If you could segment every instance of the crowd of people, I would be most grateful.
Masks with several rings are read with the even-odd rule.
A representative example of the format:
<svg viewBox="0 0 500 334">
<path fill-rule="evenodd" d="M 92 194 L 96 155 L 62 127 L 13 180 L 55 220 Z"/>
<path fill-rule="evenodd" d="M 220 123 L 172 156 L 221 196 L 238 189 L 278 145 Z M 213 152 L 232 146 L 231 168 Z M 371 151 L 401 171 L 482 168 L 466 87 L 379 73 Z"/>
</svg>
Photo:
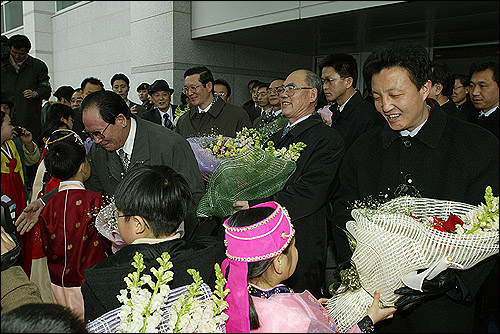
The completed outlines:
<svg viewBox="0 0 500 334">
<path fill-rule="evenodd" d="M 326 315 L 325 303 L 331 296 L 329 287 L 341 284 L 340 272 L 352 267 L 352 252 L 345 231 L 353 202 L 377 195 L 414 195 L 479 205 L 488 185 L 498 197 L 499 187 L 498 60 L 483 59 L 472 64 L 461 73 L 452 73 L 444 62 L 432 62 L 425 47 L 411 43 L 388 44 L 372 51 L 362 68 L 367 93 L 357 88 L 358 64 L 350 54 L 330 54 L 319 62 L 319 73 L 302 68 L 268 82 L 249 80 L 247 88 L 251 98 L 241 106 L 232 104 L 230 84 L 222 78 L 215 79 L 208 66 L 196 66 L 184 71 L 184 87 L 171 87 L 164 78 L 141 83 L 136 90 L 140 104 L 130 101 L 130 79 L 122 72 L 112 76 L 109 91 L 99 78 L 85 77 L 78 88 L 62 85 L 52 93 L 46 63 L 29 55 L 31 44 L 25 35 L 15 35 L 2 43 L 1 109 L 2 259 L 2 331 L 43 331 L 42 325 L 57 323 L 61 331 L 79 331 L 121 305 L 117 296 L 127 286 L 123 278 L 135 270 L 130 264 L 138 251 L 144 255 L 144 266 L 151 269 L 164 251 L 169 253 L 176 273 L 170 287 L 174 288 L 190 284 L 189 268 L 197 269 L 209 286 L 215 285 L 214 264 L 220 264 L 229 289 L 226 332 L 273 332 L 338 331 L 335 322 Z M 374 303 L 350 332 L 466 332 L 498 330 L 498 253 L 468 270 L 447 269 L 433 279 L 425 280 L 422 291 L 402 290 L 394 307 L 379 307 L 380 292 L 370 291 Z M 306 145 L 283 188 L 267 198 L 236 199 L 233 214 L 227 217 L 197 217 L 196 210 L 212 175 L 200 172 L 196 157 L 187 139 L 213 134 L 234 138 L 244 129 L 261 129 L 280 117 L 287 122 L 267 139 L 278 150 L 300 142 Z M 96 218 L 111 199 L 116 208 L 112 215 L 124 245 L 119 249 L 96 228 Z M 181 92 L 181 105 L 171 103 L 174 91 Z M 51 304 L 51 312 L 45 312 L 41 304 Z M 51 93 L 58 101 L 49 101 Z"/>
</svg>

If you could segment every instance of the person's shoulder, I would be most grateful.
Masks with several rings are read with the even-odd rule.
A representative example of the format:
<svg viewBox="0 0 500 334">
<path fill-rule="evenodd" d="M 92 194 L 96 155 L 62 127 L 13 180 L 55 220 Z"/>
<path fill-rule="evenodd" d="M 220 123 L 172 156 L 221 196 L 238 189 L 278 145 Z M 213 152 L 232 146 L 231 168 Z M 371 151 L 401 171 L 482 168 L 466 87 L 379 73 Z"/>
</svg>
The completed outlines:
<svg viewBox="0 0 500 334">
<path fill-rule="evenodd" d="M 480 142 L 484 144 L 490 143 L 493 145 L 498 145 L 499 142 L 497 137 L 492 133 L 486 129 L 476 124 L 454 117 L 447 115 L 447 122 L 446 127 L 456 138 L 456 140 L 470 142 Z"/>
</svg>

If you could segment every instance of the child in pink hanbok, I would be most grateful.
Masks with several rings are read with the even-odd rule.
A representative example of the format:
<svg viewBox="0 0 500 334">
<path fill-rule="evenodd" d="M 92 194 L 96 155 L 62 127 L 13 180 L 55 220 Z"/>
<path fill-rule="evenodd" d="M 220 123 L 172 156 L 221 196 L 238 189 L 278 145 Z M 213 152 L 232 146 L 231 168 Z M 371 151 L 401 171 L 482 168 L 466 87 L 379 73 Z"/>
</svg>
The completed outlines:
<svg viewBox="0 0 500 334">
<path fill-rule="evenodd" d="M 281 283 L 294 273 L 298 259 L 298 253 L 295 244 L 294 229 L 287 211 L 276 202 L 266 202 L 235 213 L 224 222 L 226 251 L 226 258 L 222 265 L 222 271 L 227 277 L 227 287 L 231 290 L 226 299 L 229 305 L 226 312 L 229 318 L 226 324 L 226 332 L 252 332 L 256 333 L 297 332 L 338 332 L 337 326 L 325 308 L 310 292 L 295 293 L 289 288 Z M 366 316 L 348 332 L 373 332 L 375 322 L 392 317 L 396 307 L 379 308 L 380 294 L 376 290 L 373 303 Z M 229 265 L 229 274 L 226 273 Z"/>
</svg>

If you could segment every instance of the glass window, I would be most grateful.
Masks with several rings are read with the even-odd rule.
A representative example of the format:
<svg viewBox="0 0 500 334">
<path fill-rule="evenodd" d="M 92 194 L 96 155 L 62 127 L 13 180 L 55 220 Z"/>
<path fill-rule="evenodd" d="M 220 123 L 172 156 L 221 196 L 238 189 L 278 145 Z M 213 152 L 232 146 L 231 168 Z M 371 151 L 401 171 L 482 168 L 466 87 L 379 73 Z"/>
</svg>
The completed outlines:
<svg viewBox="0 0 500 334">
<path fill-rule="evenodd" d="M 72 5 L 81 1 L 56 1 L 56 11 L 59 11 Z"/>
<path fill-rule="evenodd" d="M 23 12 L 22 1 L 6 1 L 1 3 L 1 19 L 2 17 L 1 32 L 3 33 L 23 25 Z"/>
</svg>

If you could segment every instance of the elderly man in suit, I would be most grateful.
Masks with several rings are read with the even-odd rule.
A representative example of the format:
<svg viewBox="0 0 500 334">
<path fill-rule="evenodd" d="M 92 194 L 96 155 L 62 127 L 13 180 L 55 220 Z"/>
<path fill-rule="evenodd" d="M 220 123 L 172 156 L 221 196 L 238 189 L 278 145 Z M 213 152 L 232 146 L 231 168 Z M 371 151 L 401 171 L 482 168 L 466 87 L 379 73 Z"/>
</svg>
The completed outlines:
<svg viewBox="0 0 500 334">
<path fill-rule="evenodd" d="M 318 75 L 308 70 L 298 70 L 291 73 L 280 87 L 278 91 L 281 97 L 283 116 L 288 117 L 289 123 L 285 128 L 274 133 L 270 138 L 277 150 L 283 147 L 288 148 L 291 143 L 303 142 L 307 145 L 300 154 L 295 171 L 287 181 L 283 189 L 269 198 L 246 201 L 237 201 L 232 205 L 244 209 L 262 202 L 273 200 L 287 208 L 296 231 L 296 244 L 300 257 L 295 273 L 283 283 L 298 292 L 302 292 L 306 289 L 318 298 L 326 294 L 322 289 L 326 261 L 327 237 L 327 206 L 332 195 L 337 174 L 344 151 L 344 142 L 338 131 L 324 124 L 321 118 L 315 111 L 315 107 L 322 88 L 321 81 Z"/>
<path fill-rule="evenodd" d="M 171 105 L 171 99 L 173 92 L 174 94 L 174 89 L 170 88 L 168 83 L 164 80 L 160 79 L 155 81 L 149 88 L 148 92 L 152 99 L 154 107 L 149 110 L 141 115 L 142 118 L 161 125 L 168 128 L 172 130 L 174 129 L 175 111 L 178 105 Z"/>
<path fill-rule="evenodd" d="M 133 116 L 125 102 L 119 95 L 110 91 L 98 91 L 87 96 L 82 104 L 82 119 L 87 133 L 95 142 L 88 154 L 88 159 L 91 166 L 91 175 L 85 184 L 85 188 L 97 191 L 102 191 L 106 194 L 113 195 L 119 183 L 130 169 L 139 164 L 152 165 L 166 165 L 185 176 L 189 182 L 194 199 L 194 206 L 190 208 L 184 227 L 186 237 L 191 237 L 198 223 L 195 213 L 197 205 L 205 191 L 204 186 L 193 151 L 187 141 L 177 134 L 158 125 Z M 44 203 L 52 193 L 48 193 L 40 200 L 32 202 L 27 210 L 16 220 L 16 226 L 22 231 L 29 230 L 38 220 L 38 215 Z"/>
</svg>

